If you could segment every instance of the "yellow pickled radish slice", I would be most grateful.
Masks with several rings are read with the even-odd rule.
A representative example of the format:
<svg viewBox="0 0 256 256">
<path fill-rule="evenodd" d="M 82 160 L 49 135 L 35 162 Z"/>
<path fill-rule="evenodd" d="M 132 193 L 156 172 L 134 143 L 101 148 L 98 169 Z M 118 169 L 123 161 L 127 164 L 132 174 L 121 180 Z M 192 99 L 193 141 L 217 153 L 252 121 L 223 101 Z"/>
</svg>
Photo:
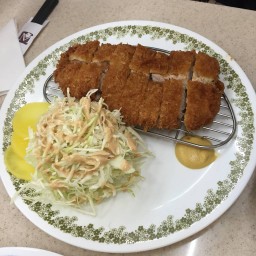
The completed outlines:
<svg viewBox="0 0 256 256">
<path fill-rule="evenodd" d="M 38 122 L 42 114 L 46 113 L 48 109 L 49 105 L 47 102 L 32 102 L 34 103 L 29 103 L 20 108 L 14 115 L 14 117 L 12 121 L 13 126 L 13 130 L 21 137 L 25 138 L 28 137 L 28 127 L 31 127 L 35 132 L 36 128 L 36 125 Z"/>
<path fill-rule="evenodd" d="M 15 130 L 12 135 L 11 141 L 11 145 L 14 152 L 19 156 L 23 158 L 25 157 L 26 153 L 26 149 L 28 145 L 29 140 L 26 138 L 19 136 L 17 132 Z"/>
<path fill-rule="evenodd" d="M 34 170 L 33 166 L 32 166 L 25 161 L 25 159 L 17 155 L 14 151 L 12 147 L 13 146 L 9 146 L 5 152 L 4 157 L 5 164 L 7 168 L 7 170 L 11 173 L 16 177 L 20 179 L 27 180 L 31 180 Z"/>
</svg>

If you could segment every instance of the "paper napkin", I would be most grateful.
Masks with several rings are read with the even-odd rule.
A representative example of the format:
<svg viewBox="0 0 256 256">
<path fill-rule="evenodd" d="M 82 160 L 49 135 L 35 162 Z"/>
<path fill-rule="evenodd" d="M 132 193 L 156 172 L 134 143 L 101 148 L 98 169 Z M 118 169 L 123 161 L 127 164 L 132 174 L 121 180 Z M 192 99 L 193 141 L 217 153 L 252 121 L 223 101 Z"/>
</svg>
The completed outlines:
<svg viewBox="0 0 256 256">
<path fill-rule="evenodd" d="M 25 64 L 23 56 L 18 39 L 17 30 L 16 25 L 14 20 L 12 19 L 2 28 L 0 30 L 0 96 L 6 94 L 10 88 L 14 85 L 18 77 L 21 75 L 25 68 Z"/>
</svg>

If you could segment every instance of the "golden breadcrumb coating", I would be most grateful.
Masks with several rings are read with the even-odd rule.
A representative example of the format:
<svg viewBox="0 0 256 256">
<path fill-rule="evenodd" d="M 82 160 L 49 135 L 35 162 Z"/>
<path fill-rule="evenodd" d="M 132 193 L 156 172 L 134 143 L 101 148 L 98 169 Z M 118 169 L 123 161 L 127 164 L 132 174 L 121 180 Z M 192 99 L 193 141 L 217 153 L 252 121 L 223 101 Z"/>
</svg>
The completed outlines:
<svg viewBox="0 0 256 256">
<path fill-rule="evenodd" d="M 91 41 L 85 44 L 77 45 L 74 52 L 70 53 L 69 55 L 69 59 L 70 61 L 75 60 L 82 61 L 88 63 L 92 62 L 92 61 L 94 54 L 97 50 L 99 46 L 99 41 Z"/>
<path fill-rule="evenodd" d="M 123 89 L 124 88 L 130 72 L 129 66 L 127 64 L 115 63 L 111 63 L 102 83 L 102 95 L 104 99 L 108 94 L 112 94 L 121 93 Z"/>
<path fill-rule="evenodd" d="M 142 103 L 145 99 L 144 94 L 147 88 L 149 80 L 149 77 L 141 73 L 138 73 L 132 72 L 128 78 L 126 85 L 123 90 L 121 97 L 119 99 L 121 106 L 121 112 L 124 117 L 124 121 L 129 125 L 134 126 L 138 125 L 139 108 Z"/>
<path fill-rule="evenodd" d="M 194 64 L 196 52 L 194 51 L 173 51 L 170 53 L 169 60 L 169 69 L 167 73 L 167 78 L 178 79 L 186 80 L 190 79 L 191 71 Z"/>
<path fill-rule="evenodd" d="M 116 48 L 116 45 L 113 45 L 108 43 L 106 44 L 102 44 L 94 54 L 93 60 L 91 61 L 96 62 L 103 62 L 107 61 L 109 62 L 112 56 L 112 55 Z"/>
<path fill-rule="evenodd" d="M 186 110 L 184 118 L 184 123 L 188 131 L 189 130 L 195 130 L 199 129 L 203 126 L 211 123 L 216 115 L 219 111 L 221 98 L 223 91 L 219 90 L 217 86 L 210 84 L 204 84 L 200 82 L 196 81 L 188 81 L 187 91 L 186 106 Z"/>
<path fill-rule="evenodd" d="M 139 109 L 138 124 L 140 126 L 146 131 L 149 129 L 157 127 L 157 121 L 159 116 L 162 98 L 162 84 L 156 82 L 150 81 L 143 97 L 144 98 L 139 105 Z"/>
<path fill-rule="evenodd" d="M 192 80 L 195 81 L 199 81 L 205 83 L 215 83 L 218 79 L 219 74 L 220 70 L 219 64 L 217 59 L 206 54 L 201 52 L 200 52 L 196 55 L 196 59 L 195 64 L 193 70 L 193 76 Z"/>
<path fill-rule="evenodd" d="M 60 65 L 55 71 L 54 74 L 55 82 L 59 84 L 59 86 L 65 96 L 67 96 L 67 88 L 69 88 L 71 92 L 72 96 L 75 89 L 74 76 L 75 78 L 76 74 L 81 67 L 82 63 L 80 62 L 68 62 L 63 65 L 63 60 L 62 58 L 62 63 L 60 63 L 61 67 L 60 69 Z"/>
<path fill-rule="evenodd" d="M 160 112 L 158 123 L 158 128 L 162 129 L 166 129 L 170 130 L 178 128 L 180 125 L 180 120 L 182 116 L 182 112 L 184 107 L 185 95 L 185 90 L 184 85 L 182 80 L 177 80 L 173 79 L 171 80 L 166 80 L 163 84 L 163 94 Z"/>
<path fill-rule="evenodd" d="M 111 63 L 116 63 L 129 64 L 134 54 L 136 47 L 131 45 L 125 44 L 118 44 L 113 53 L 110 60 Z"/>
<path fill-rule="evenodd" d="M 137 46 L 134 54 L 129 66 L 131 70 L 135 71 L 136 72 L 143 73 L 147 75 L 150 73 L 150 70 L 156 54 L 156 52 L 151 49 L 138 44 L 138 46 Z"/>
<path fill-rule="evenodd" d="M 168 67 L 169 63 L 168 64 L 169 58 L 169 56 L 167 54 L 159 52 L 157 52 L 153 61 L 150 69 L 150 73 L 154 74 L 154 73 L 162 75 L 166 75 L 168 71 Z"/>
<path fill-rule="evenodd" d="M 140 125 L 146 130 L 156 127 L 156 128 L 172 130 L 178 128 L 184 112 L 185 100 L 186 102 L 186 110 L 184 118 L 184 124 L 188 130 L 194 130 L 211 123 L 218 112 L 220 107 L 220 98 L 224 91 L 224 85 L 219 79 L 220 66 L 217 59 L 201 52 L 197 53 L 194 51 L 172 51 L 169 55 L 149 48 L 141 45 L 134 46 L 127 44 L 122 44 L 112 45 L 108 43 L 102 44 L 98 41 L 92 41 L 84 44 L 71 46 L 66 52 L 62 53 L 53 75 L 56 82 L 66 96 L 68 87 L 71 95 L 79 99 L 86 95 L 90 89 L 98 89 L 104 99 L 110 110 L 120 109 L 125 122 L 129 125 L 134 126 Z"/>
</svg>

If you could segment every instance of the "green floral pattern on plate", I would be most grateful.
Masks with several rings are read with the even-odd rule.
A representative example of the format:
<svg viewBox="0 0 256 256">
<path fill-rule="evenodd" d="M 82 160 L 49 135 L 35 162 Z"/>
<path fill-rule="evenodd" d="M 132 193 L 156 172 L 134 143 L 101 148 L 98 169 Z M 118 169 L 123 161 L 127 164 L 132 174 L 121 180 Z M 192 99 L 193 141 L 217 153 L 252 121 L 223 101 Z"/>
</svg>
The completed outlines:
<svg viewBox="0 0 256 256">
<path fill-rule="evenodd" d="M 241 134 L 237 141 L 237 145 L 239 149 L 235 156 L 235 159 L 230 162 L 230 172 L 227 178 L 217 183 L 217 190 L 209 189 L 205 197 L 203 203 L 197 203 L 193 209 L 186 209 L 182 218 L 178 219 L 174 219 L 171 215 L 161 222 L 159 226 L 153 224 L 148 227 L 138 226 L 134 231 L 127 231 L 126 227 L 122 226 L 108 230 L 103 227 L 95 227 L 92 223 L 85 226 L 78 226 L 76 217 L 61 216 L 59 211 L 54 210 L 52 204 L 44 204 L 40 202 L 33 204 L 25 199 L 25 195 L 21 194 L 25 203 L 44 220 L 51 225 L 66 233 L 69 233 L 75 237 L 80 237 L 101 243 L 127 244 L 158 239 L 189 227 L 194 223 L 200 220 L 213 211 L 222 201 L 226 199 L 239 180 L 243 175 L 244 170 L 249 161 L 253 143 L 255 127 L 254 126 L 254 114 L 246 90 L 239 77 L 224 58 L 210 47 L 204 43 L 192 37 L 167 28 L 162 28 L 155 26 L 146 26 L 129 25 L 121 26 L 111 27 L 82 35 L 72 40 L 68 43 L 56 49 L 37 64 L 25 78 L 16 91 L 8 110 L 7 116 L 4 123 L 4 131 L 3 150 L 6 150 L 10 142 L 12 127 L 11 121 L 15 112 L 26 103 L 25 98 L 26 93 L 32 92 L 36 82 L 40 77 L 45 75 L 48 65 L 55 65 L 61 53 L 73 44 L 82 43 L 93 40 L 101 40 L 106 41 L 109 37 L 122 38 L 127 35 L 132 37 L 136 36 L 140 38 L 144 36 L 150 36 L 152 40 L 159 39 L 164 39 L 171 42 L 172 44 L 183 43 L 187 50 L 193 49 L 202 51 L 217 58 L 220 63 L 222 73 L 226 82 L 227 88 L 231 90 L 235 93 L 235 97 L 231 99 L 233 104 L 240 110 L 239 115 L 240 119 L 238 123 L 241 128 Z M 16 190 L 19 190 L 23 182 L 11 176 L 11 178 Z M 33 195 L 33 191 L 28 192 Z"/>
</svg>

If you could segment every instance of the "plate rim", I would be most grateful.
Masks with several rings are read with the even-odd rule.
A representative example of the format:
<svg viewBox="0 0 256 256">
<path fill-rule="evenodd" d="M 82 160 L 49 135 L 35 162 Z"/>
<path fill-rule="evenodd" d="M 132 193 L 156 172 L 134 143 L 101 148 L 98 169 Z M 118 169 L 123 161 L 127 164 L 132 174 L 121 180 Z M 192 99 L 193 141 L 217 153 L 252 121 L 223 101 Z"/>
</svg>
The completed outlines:
<svg viewBox="0 0 256 256">
<path fill-rule="evenodd" d="M 149 250 L 158 248 L 177 242 L 186 238 L 198 232 L 206 227 L 212 223 L 222 215 L 226 210 L 230 208 L 240 195 L 241 194 L 252 175 L 256 164 L 256 160 L 247 162 L 250 167 L 246 166 L 246 169 L 250 169 L 250 175 L 243 175 L 239 181 L 236 185 L 236 191 L 239 187 L 239 192 L 234 195 L 230 196 L 225 200 L 226 204 L 226 208 L 223 208 L 223 201 L 221 210 L 219 206 L 215 211 L 215 215 L 214 217 L 210 214 L 207 215 L 199 221 L 204 225 L 198 228 L 192 232 L 188 232 L 188 229 L 182 230 L 188 233 L 185 237 L 182 233 L 182 238 L 178 238 L 170 243 L 166 243 L 165 239 L 159 239 L 151 240 L 144 242 L 144 247 L 139 243 L 132 244 L 132 249 L 130 245 L 127 251 L 127 244 L 117 244 L 118 248 L 113 248 L 116 244 L 112 245 L 110 250 L 106 250 L 106 244 L 102 244 L 96 243 L 97 248 L 93 248 L 83 247 L 81 248 L 91 249 L 95 251 L 108 252 L 135 252 Z M 102 24 L 87 28 L 77 32 L 57 42 L 45 50 L 34 59 L 28 66 L 23 74 L 18 81 L 23 81 L 22 76 L 23 77 L 27 70 L 31 70 L 31 66 L 32 67 L 45 55 L 53 49 L 56 49 L 59 45 L 63 45 L 63 42 L 72 40 L 75 37 L 82 33 L 87 34 L 91 31 L 99 30 L 103 27 L 105 28 L 119 26 L 126 26 L 130 24 L 133 24 L 137 26 L 144 26 L 146 25 L 159 26 L 162 28 L 169 27 L 167 28 L 175 29 L 180 32 L 179 30 L 190 33 L 190 37 L 195 37 L 208 43 L 213 44 L 216 49 L 223 54 L 227 54 L 225 51 L 212 41 L 197 33 L 185 28 L 165 23 L 152 21 L 119 21 Z M 233 64 L 236 69 L 239 69 L 240 74 L 246 82 L 245 86 L 249 93 L 253 92 L 254 96 L 255 93 L 251 84 L 249 80 L 244 72 L 240 66 L 234 61 Z M 7 111 L 8 101 L 11 100 L 20 82 L 17 82 L 15 87 L 12 88 L 8 94 L 7 98 L 4 102 L 2 107 L 0 113 Z M 20 210 L 20 202 L 14 202 Z M 52 236 L 55 236 L 49 233 L 40 227 L 42 230 Z M 255 146 L 251 151 L 251 155 L 255 150 Z M 148 243 L 153 244 L 153 246 L 148 247 Z M 2 138 L 0 138 L 0 143 L 2 146 Z M 234 193 L 234 188 L 233 190 L 229 193 Z M 7 192 L 11 192 L 6 188 Z M 67 241 L 63 240 L 62 241 L 67 243 Z M 58 236 L 57 239 L 61 240 Z M 33 222 L 36 226 L 38 225 Z M 212 220 L 207 220 L 210 218 Z M 4 186 L 5 184 L 3 180 Z M 75 245 L 79 247 L 81 246 Z"/>
<path fill-rule="evenodd" d="M 29 247 L 12 247 L 6 246 L 0 248 L 0 255 L 4 256 L 8 255 L 5 253 L 11 253 L 12 256 L 20 256 L 24 255 L 25 252 L 27 256 L 48 256 L 62 256 L 62 255 L 55 252 L 50 251 L 42 249 Z"/>
</svg>

